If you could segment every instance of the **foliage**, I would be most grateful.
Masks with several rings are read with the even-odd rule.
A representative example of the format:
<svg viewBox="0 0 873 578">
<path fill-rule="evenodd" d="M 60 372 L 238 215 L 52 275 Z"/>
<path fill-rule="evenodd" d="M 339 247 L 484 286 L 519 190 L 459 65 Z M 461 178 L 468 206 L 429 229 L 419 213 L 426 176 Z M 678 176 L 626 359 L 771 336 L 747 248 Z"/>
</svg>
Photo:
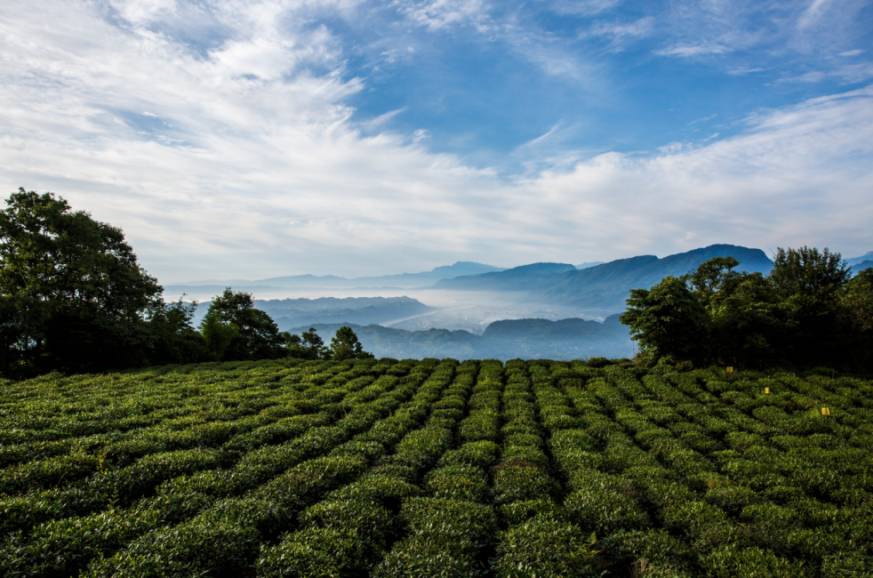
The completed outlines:
<svg viewBox="0 0 873 578">
<path fill-rule="evenodd" d="M 803 247 L 799 249 L 778 249 L 770 276 L 736 272 L 737 260 L 730 258 L 718 258 L 705 262 L 692 274 L 681 277 L 667 277 L 649 289 L 632 290 L 622 319 L 647 356 L 654 359 L 665 356 L 700 364 L 714 362 L 732 366 L 770 367 L 784 365 L 799 367 L 827 366 L 866 371 L 873 367 L 873 274 L 864 272 L 852 279 L 839 254 Z"/>
<path fill-rule="evenodd" d="M 0 416 L 0 574 L 4 576 L 413 576 L 832 576 L 869 574 L 873 545 L 873 489 L 868 450 L 873 444 L 873 381 L 827 372 L 762 374 L 738 369 L 728 377 L 722 368 L 686 370 L 664 363 L 655 368 L 554 362 L 315 360 L 286 359 L 213 363 L 100 375 L 64 376 L 57 374 L 5 384 Z"/>
<path fill-rule="evenodd" d="M 228 288 L 220 295 L 213 299 L 206 315 L 201 324 L 201 331 L 212 356 L 219 360 L 234 360 L 276 358 L 286 354 L 286 336 L 279 332 L 277 325 L 266 313 L 255 308 L 252 295 L 242 292 L 235 292 Z"/>
<path fill-rule="evenodd" d="M 331 357 L 336 360 L 355 359 L 364 358 L 371 355 L 363 351 L 363 348 L 357 336 L 351 328 L 347 326 L 342 326 L 337 331 L 331 342 L 330 349 Z"/>
<path fill-rule="evenodd" d="M 1 370 L 7 373 L 29 373 L 51 369 L 82 370 L 135 365 L 147 360 L 148 331 L 143 318 L 149 310 L 160 306 L 160 285 L 143 270 L 119 229 L 94 220 L 85 212 L 72 210 L 66 200 L 49 193 L 41 195 L 21 189 L 6 200 L 6 209 L 0 212 L 0 310 L 3 314 L 0 337 L 2 347 Z"/>
<path fill-rule="evenodd" d="M 351 328 L 340 328 L 329 351 L 313 328 L 296 337 L 280 331 L 268 314 L 255 308 L 251 295 L 227 289 L 213 300 L 198 333 L 191 323 L 196 304 L 163 302 L 162 289 L 139 265 L 121 230 L 92 219 L 86 212 L 74 211 L 65 200 L 51 193 L 41 195 L 21 189 L 6 200 L 7 208 L 0 212 L 0 375 L 25 376 L 55 370 L 78 372 L 211 360 L 269 359 L 289 355 L 306 359 L 354 359 L 368 357 Z"/>
</svg>

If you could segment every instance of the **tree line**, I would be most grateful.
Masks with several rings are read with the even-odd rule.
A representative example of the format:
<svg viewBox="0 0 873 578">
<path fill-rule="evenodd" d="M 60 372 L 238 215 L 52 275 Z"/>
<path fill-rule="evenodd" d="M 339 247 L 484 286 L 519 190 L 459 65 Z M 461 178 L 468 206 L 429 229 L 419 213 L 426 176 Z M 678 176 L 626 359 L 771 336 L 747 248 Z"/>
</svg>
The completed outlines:
<svg viewBox="0 0 873 578">
<path fill-rule="evenodd" d="M 778 249 L 770 274 L 736 272 L 737 260 L 730 257 L 715 258 L 704 263 L 693 273 L 678 277 L 668 276 L 649 289 L 632 290 L 621 321 L 630 327 L 632 337 L 640 344 L 642 357 L 650 361 L 665 357 L 697 364 L 719 363 L 732 366 L 759 367 L 783 366 L 801 368 L 818 366 L 868 372 L 873 370 L 873 269 L 866 270 L 853 277 L 838 253 L 806 247 L 795 249 Z"/>
<path fill-rule="evenodd" d="M 274 358 L 289 356 L 311 359 L 368 357 L 351 327 L 341 327 L 327 347 L 313 328 L 297 336 L 281 331 L 266 313 L 255 308 L 252 295 L 228 289 L 213 300 L 199 329 L 192 325 L 195 304 L 163 301 L 163 287 L 142 268 L 120 229 L 93 219 L 87 212 L 73 210 L 67 201 L 51 193 L 41 194 L 20 189 L 6 200 L 6 208 L 0 212 L 0 373 L 9 376 L 25 376 L 55 370 L 70 372 L 97 371 L 173 363 Z"/>
</svg>

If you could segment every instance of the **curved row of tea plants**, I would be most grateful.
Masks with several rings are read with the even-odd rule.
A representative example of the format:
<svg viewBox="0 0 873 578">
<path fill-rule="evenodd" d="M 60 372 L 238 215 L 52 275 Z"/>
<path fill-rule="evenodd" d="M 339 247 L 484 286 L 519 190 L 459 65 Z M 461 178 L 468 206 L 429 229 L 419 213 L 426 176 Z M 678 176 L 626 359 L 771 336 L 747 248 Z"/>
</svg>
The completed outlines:
<svg viewBox="0 0 873 578">
<path fill-rule="evenodd" d="M 0 408 L 0 576 L 363 576 L 473 576 L 822 577 L 873 576 L 873 382 L 852 377 L 814 374 L 730 372 L 717 368 L 680 371 L 615 364 L 597 367 L 580 362 L 415 361 L 373 360 L 339 362 L 281 360 L 187 366 L 117 374 L 70 377 L 52 376 L 4 385 Z"/>
</svg>

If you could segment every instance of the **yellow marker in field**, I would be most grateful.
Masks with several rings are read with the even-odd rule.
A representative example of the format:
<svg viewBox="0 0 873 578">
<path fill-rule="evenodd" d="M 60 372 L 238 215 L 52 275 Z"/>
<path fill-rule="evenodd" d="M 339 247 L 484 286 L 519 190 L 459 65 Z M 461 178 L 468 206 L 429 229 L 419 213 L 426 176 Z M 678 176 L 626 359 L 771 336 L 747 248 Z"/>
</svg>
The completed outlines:
<svg viewBox="0 0 873 578">
<path fill-rule="evenodd" d="M 763 394 L 766 395 L 770 395 L 771 393 L 769 386 L 765 386 L 763 389 Z"/>
<path fill-rule="evenodd" d="M 830 416 L 831 412 L 830 408 L 826 406 L 822 406 L 820 409 L 820 414 L 823 416 Z"/>
<path fill-rule="evenodd" d="M 725 372 L 727 376 L 732 376 L 735 370 L 733 366 L 728 366 L 725 368 Z"/>
</svg>

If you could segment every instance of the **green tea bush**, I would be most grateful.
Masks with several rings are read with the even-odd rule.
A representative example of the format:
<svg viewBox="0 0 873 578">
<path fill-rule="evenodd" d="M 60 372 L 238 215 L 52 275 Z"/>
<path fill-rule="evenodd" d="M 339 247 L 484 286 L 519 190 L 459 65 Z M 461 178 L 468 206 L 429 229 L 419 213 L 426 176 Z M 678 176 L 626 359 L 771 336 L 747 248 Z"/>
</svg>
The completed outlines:
<svg viewBox="0 0 873 578">
<path fill-rule="evenodd" d="M 596 552 L 593 547 L 593 540 L 587 536 L 574 524 L 563 522 L 550 516 L 538 516 L 511 528 L 502 534 L 497 549 L 497 560 L 494 567 L 495 575 L 505 578 L 518 578 L 534 576 L 547 578 L 596 576 L 600 574 L 595 563 Z"/>
</svg>

